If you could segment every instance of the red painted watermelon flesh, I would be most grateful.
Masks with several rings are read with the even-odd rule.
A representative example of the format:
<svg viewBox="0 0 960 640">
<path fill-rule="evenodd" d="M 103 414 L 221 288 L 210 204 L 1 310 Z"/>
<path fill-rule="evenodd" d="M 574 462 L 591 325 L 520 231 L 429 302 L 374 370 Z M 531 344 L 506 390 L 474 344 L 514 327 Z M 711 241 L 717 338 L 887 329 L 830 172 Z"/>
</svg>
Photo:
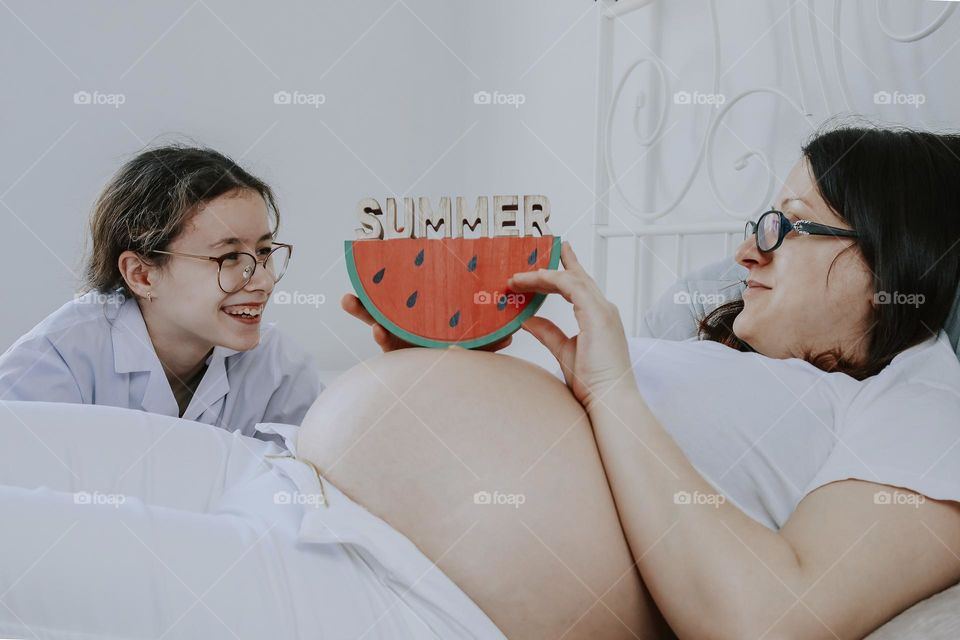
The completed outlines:
<svg viewBox="0 0 960 640">
<path fill-rule="evenodd" d="M 545 268 L 556 269 L 559 261 L 560 238 L 553 236 L 362 240 L 345 242 L 347 266 L 354 288 L 368 311 L 386 328 L 406 341 L 423 346 L 444 346 L 455 344 L 470 348 L 494 342 L 518 329 L 522 321 L 534 314 L 544 299 L 543 294 L 516 293 L 507 289 L 506 282 L 514 273 Z"/>
</svg>

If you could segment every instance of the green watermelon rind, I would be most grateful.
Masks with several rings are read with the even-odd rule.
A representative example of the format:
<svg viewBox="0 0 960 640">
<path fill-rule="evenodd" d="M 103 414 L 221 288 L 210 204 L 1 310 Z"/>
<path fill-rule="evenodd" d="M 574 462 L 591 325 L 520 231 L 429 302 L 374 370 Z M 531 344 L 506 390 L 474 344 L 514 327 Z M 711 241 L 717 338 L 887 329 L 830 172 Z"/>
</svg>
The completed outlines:
<svg viewBox="0 0 960 640">
<path fill-rule="evenodd" d="M 345 240 L 344 245 L 348 274 L 353 287 L 363 305 L 376 321 L 394 335 L 411 344 L 431 348 L 446 348 L 453 345 L 468 349 L 478 348 L 492 343 L 517 331 L 523 322 L 537 312 L 545 299 L 547 294 L 534 294 L 531 301 L 524 310 L 508 323 L 496 331 L 480 337 L 465 341 L 446 341 L 429 339 L 411 333 L 401 328 L 383 314 L 372 301 L 366 292 L 357 270 L 352 254 L 352 240 Z M 551 248 L 550 260 L 547 269 L 556 270 L 559 265 L 561 240 L 560 236 L 554 236 Z M 360 240 L 356 242 L 366 242 L 372 240 Z"/>
</svg>

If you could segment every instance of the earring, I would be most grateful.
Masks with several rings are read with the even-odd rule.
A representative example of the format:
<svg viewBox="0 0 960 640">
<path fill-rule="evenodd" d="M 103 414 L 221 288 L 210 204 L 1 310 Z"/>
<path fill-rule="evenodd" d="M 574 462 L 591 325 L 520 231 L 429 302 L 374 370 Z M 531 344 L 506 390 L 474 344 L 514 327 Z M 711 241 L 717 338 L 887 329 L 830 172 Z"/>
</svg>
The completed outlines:
<svg viewBox="0 0 960 640">
<path fill-rule="evenodd" d="M 153 301 L 153 293 L 150 291 L 149 290 L 146 294 L 147 299 L 152 303 Z"/>
</svg>

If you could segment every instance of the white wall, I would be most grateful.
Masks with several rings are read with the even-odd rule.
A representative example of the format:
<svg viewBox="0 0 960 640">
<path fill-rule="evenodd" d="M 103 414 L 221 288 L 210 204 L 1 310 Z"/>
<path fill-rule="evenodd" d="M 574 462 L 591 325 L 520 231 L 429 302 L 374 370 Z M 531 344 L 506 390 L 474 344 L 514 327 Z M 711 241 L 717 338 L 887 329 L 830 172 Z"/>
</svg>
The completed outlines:
<svg viewBox="0 0 960 640">
<path fill-rule="evenodd" d="M 544 193 L 552 199 L 554 231 L 570 239 L 583 260 L 590 265 L 594 192 L 594 150 L 597 29 L 596 3 L 586 0 L 545 0 L 301 2 L 259 6 L 222 0 L 134 3 L 7 0 L 0 10 L 0 54 L 5 61 L 0 121 L 6 151 L 0 157 L 0 233 L 5 240 L 7 270 L 0 285 L 6 307 L 0 329 L 1 349 L 70 297 L 78 284 L 88 211 L 101 186 L 123 161 L 159 136 L 184 135 L 233 155 L 277 188 L 283 215 L 282 237 L 296 244 L 293 264 L 279 289 L 326 296 L 324 305 L 274 306 L 267 312 L 314 353 L 325 369 L 342 370 L 377 352 L 366 328 L 342 313 L 336 301 L 349 287 L 342 259 L 342 241 L 353 236 L 355 203 L 362 197 Z M 843 34 L 848 72 L 862 110 L 928 127 L 956 126 L 959 102 L 954 77 L 959 56 L 960 16 L 952 16 L 940 30 L 921 42 L 891 46 L 876 29 L 873 2 L 844 4 Z M 705 0 L 656 4 L 625 18 L 617 42 L 619 71 L 652 42 L 671 69 L 669 92 L 709 83 L 709 27 Z M 737 65 L 723 80 L 723 91 L 735 92 L 755 83 L 796 84 L 796 77 L 785 56 L 787 0 L 721 2 L 723 61 Z M 808 125 L 767 97 L 745 101 L 727 121 L 743 141 L 769 150 L 774 172 L 786 172 Z M 664 204 L 679 187 L 699 145 L 706 121 L 703 109 L 671 110 L 674 126 L 659 144 L 655 201 Z M 731 160 L 742 153 L 740 140 L 724 134 L 715 159 L 725 198 L 745 212 L 767 180 L 767 170 L 753 163 L 743 172 L 732 172 Z M 911 91 L 918 73 L 942 56 L 922 82 L 936 89 L 923 109 L 879 109 L 864 99 L 878 87 Z M 929 22 L 940 9 L 936 3 L 910 2 L 891 8 L 898 30 L 909 31 Z M 695 215 L 716 209 L 702 170 L 677 215 Z M 845 107 L 839 99 L 825 105 L 814 75 L 806 77 L 812 119 L 819 120 Z M 126 101 L 119 107 L 73 104 L 74 92 L 122 93 Z M 277 90 L 324 94 L 321 107 L 273 104 Z M 522 107 L 473 104 L 478 90 L 524 94 Z M 509 352 L 552 365 L 543 350 L 521 331 Z M 541 311 L 572 332 L 576 328 L 567 304 L 551 298 Z M 627 134 L 619 134 L 616 152 L 626 167 L 641 148 Z M 643 195 L 643 164 L 623 177 L 627 193 Z M 829 25 L 831 6 L 821 1 L 815 8 Z M 825 54 L 830 61 L 828 33 L 821 29 Z M 630 86 L 631 101 L 642 87 Z"/>
<path fill-rule="evenodd" d="M 564 61 L 583 58 L 579 75 L 586 84 L 577 103 L 564 107 L 580 123 L 567 121 L 568 140 L 553 125 L 539 131 L 565 154 L 586 149 L 576 169 L 589 177 L 593 36 L 589 16 L 523 80 L 518 77 L 585 7 L 578 2 L 526 8 L 523 15 L 510 16 L 508 3 L 468 4 L 442 1 L 287 3 L 254 9 L 251 4 L 212 0 L 161 3 L 57 2 L 44 4 L 12 0 L 0 9 L 0 53 L 7 62 L 0 116 L 6 152 L 0 156 L 0 233 L 5 239 L 8 269 L 1 283 L 6 307 L 0 327 L 0 344 L 3 348 L 70 297 L 78 284 L 88 211 L 100 188 L 122 162 L 157 137 L 186 136 L 229 153 L 273 184 L 281 197 L 283 237 L 296 244 L 294 261 L 281 289 L 323 295 L 327 302 L 318 308 L 305 305 L 275 306 L 267 312 L 315 353 L 325 369 L 343 369 L 377 352 L 366 328 L 342 313 L 336 301 L 349 287 L 342 259 L 342 240 L 353 237 L 355 203 L 363 196 L 546 193 L 553 199 L 560 232 L 569 213 L 569 175 L 563 175 L 518 122 L 529 113 L 550 113 Z M 522 112 L 474 105 L 472 93 L 484 87 L 505 90 L 520 86 L 530 97 Z M 326 101 L 320 108 L 273 104 L 273 93 L 279 90 L 324 94 Z M 119 108 L 73 104 L 74 92 L 122 93 L 126 100 Z"/>
</svg>

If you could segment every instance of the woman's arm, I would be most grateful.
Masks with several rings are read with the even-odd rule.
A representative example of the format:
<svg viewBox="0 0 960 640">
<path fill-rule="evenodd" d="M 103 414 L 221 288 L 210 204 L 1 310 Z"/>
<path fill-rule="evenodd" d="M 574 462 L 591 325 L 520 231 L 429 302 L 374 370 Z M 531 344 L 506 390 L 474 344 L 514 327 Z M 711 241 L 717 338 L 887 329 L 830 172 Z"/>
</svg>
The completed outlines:
<svg viewBox="0 0 960 640">
<path fill-rule="evenodd" d="M 0 357 L 0 400 L 15 401 L 40 401 L 63 402 L 78 404 L 84 403 L 83 393 L 74 374 L 54 345 L 45 337 L 33 337 L 24 341 L 18 341 Z"/>
<path fill-rule="evenodd" d="M 885 485 L 855 480 L 836 481 L 810 493 L 779 532 L 772 531 L 727 502 L 675 500 L 678 491 L 711 496 L 714 492 L 649 410 L 630 377 L 593 405 L 590 417 L 627 537 L 632 549 L 652 549 L 641 556 L 635 552 L 641 572 L 661 611 L 680 637 L 777 638 L 860 638 L 914 603 L 960 580 L 960 505 L 950 502 L 904 500 L 901 504 L 877 504 L 873 497 L 877 490 L 894 490 Z"/>
<path fill-rule="evenodd" d="M 566 270 L 517 273 L 508 285 L 514 290 L 559 293 L 573 305 L 581 333 L 570 338 L 548 320 L 533 317 L 523 325 L 557 357 L 569 387 L 588 412 L 627 538 L 648 588 L 668 622 L 681 638 L 859 638 L 913 603 L 960 580 L 960 558 L 954 550 L 960 537 L 960 508 L 956 503 L 931 501 L 892 506 L 873 503 L 873 493 L 886 485 L 850 480 L 831 483 L 808 494 L 780 532 L 771 531 L 716 495 L 651 412 L 637 389 L 620 316 L 579 263 L 566 242 L 560 254 Z"/>
</svg>

